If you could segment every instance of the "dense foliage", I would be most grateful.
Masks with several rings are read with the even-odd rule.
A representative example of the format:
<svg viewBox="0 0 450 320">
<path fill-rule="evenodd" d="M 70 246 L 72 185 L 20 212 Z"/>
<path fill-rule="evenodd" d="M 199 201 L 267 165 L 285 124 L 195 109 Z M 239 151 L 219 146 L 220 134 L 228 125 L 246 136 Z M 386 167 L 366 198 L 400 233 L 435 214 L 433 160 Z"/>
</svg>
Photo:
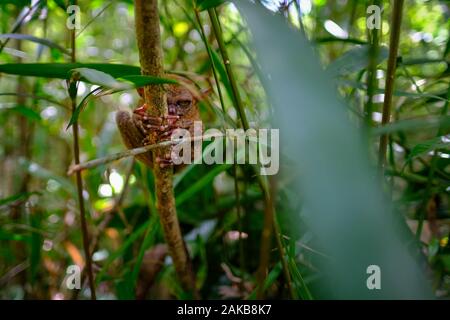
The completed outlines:
<svg viewBox="0 0 450 320">
<path fill-rule="evenodd" d="M 329 271 L 323 268 L 336 252 L 330 252 L 329 242 L 348 241 L 348 255 L 354 245 L 370 254 L 385 235 L 377 228 L 378 240 L 362 233 L 365 216 L 351 220 L 338 205 L 332 218 L 320 222 L 329 229 L 315 227 L 308 213 L 328 215 L 326 204 L 338 203 L 336 198 L 347 199 L 348 212 L 360 202 L 375 210 L 376 195 L 366 199 L 348 194 L 361 176 L 376 180 L 369 171 L 360 173 L 358 163 L 367 159 L 372 169 L 378 167 L 379 135 L 389 134 L 383 184 L 373 183 L 388 201 L 382 212 L 400 218 L 409 246 L 436 297 L 450 296 L 449 194 L 450 188 L 449 144 L 450 54 L 450 1 L 405 0 L 390 123 L 381 125 L 389 49 L 392 9 L 390 1 L 326 0 L 262 1 L 264 8 L 253 7 L 253 15 L 275 22 L 262 25 L 259 33 L 247 6 L 227 2 L 175 0 L 158 2 L 166 72 L 188 78 L 199 97 L 200 114 L 206 128 L 240 127 L 242 123 L 233 86 L 235 82 L 251 128 L 280 128 L 282 161 L 279 174 L 262 182 L 252 165 L 190 165 L 174 179 L 177 214 L 192 259 L 201 298 L 256 298 L 263 226 L 273 204 L 273 240 L 270 245 L 267 277 L 263 279 L 266 298 L 318 299 L 335 295 L 323 282 L 329 282 Z M 134 24 L 134 5 L 132 1 L 79 1 L 82 28 L 76 31 L 76 64 L 72 63 L 71 31 L 66 27 L 68 1 L 0 1 L 0 299 L 88 299 L 90 295 L 84 272 L 81 292 L 67 288 L 68 266 L 85 266 L 76 181 L 68 171 L 74 161 L 72 124 L 78 119 L 81 163 L 125 150 L 114 121 L 117 109 L 135 109 L 139 99 L 135 88 L 159 79 L 139 78 L 139 61 Z M 146 166 L 128 157 L 82 171 L 82 178 L 97 297 L 102 299 L 187 298 L 178 282 L 167 250 L 155 205 L 154 175 Z M 341 135 L 363 140 L 363 149 L 345 145 L 332 123 L 318 103 L 335 88 L 340 96 L 333 107 L 348 117 Z M 383 6 L 381 29 L 378 35 L 374 82 L 369 78 L 375 33 L 366 27 L 368 5 L 381 2 Z M 320 71 L 334 86 L 315 81 L 314 88 L 296 100 L 298 78 L 305 82 L 322 79 L 308 73 L 309 54 L 323 65 Z M 77 96 L 77 112 L 73 114 L 67 84 L 75 68 L 81 73 Z M 307 173 L 331 169 L 345 176 L 329 176 L 330 183 L 315 185 Z M 294 52 L 295 45 L 281 41 L 296 38 L 309 40 L 301 43 L 310 51 Z M 293 76 L 276 77 L 286 61 L 292 64 Z M 324 136 L 306 133 L 303 124 L 312 121 Z M 337 229 L 346 231 L 348 238 L 329 240 Z M 224 62 L 218 39 L 222 38 L 230 59 Z M 217 14 L 221 23 L 215 33 L 210 18 Z M 299 140 L 299 158 L 288 151 Z M 274 34 L 273 43 L 260 43 L 265 35 Z M 302 106 L 315 103 L 316 111 L 306 112 Z M 264 192 L 264 183 L 271 188 L 271 202 Z M 226 71 L 229 61 L 235 78 Z M 321 237 L 320 230 L 326 230 L 330 237 Z M 367 158 L 359 157 L 359 151 L 367 153 Z M 358 257 L 347 256 L 349 264 Z M 328 179 L 317 174 L 317 181 Z M 333 156 L 320 160 L 321 154 Z M 340 187 L 331 188 L 338 180 Z"/>
</svg>

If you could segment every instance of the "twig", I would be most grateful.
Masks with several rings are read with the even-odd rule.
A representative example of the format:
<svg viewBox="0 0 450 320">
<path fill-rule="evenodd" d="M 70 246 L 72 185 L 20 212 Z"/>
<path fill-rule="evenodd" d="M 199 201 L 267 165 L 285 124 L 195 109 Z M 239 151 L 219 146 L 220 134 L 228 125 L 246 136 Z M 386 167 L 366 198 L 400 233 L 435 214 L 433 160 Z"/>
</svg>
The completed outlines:
<svg viewBox="0 0 450 320">
<path fill-rule="evenodd" d="M 102 8 L 90 21 L 86 23 L 82 29 L 76 34 L 76 37 L 81 36 L 79 35 L 93 23 L 91 22 L 94 22 L 97 17 L 98 17 L 107 9 L 114 3 L 111 1 Z"/>
<path fill-rule="evenodd" d="M 188 142 L 192 142 L 204 139 L 208 139 L 212 137 L 224 137 L 226 134 L 220 135 L 215 133 L 215 134 L 208 135 L 196 136 L 192 138 L 176 139 L 162 142 L 137 148 L 131 149 L 121 152 L 110 155 L 83 163 L 76 164 L 71 166 L 66 174 L 71 175 L 76 172 L 82 171 L 87 169 L 91 169 L 98 166 L 124 158 L 134 156 L 151 151 L 152 150 L 163 147 L 166 147 L 180 143 Z"/>
<path fill-rule="evenodd" d="M 86 220 L 86 214 L 84 205 L 83 188 L 83 184 L 81 174 L 81 172 L 77 172 L 76 175 L 77 192 L 80 211 L 80 218 L 83 241 L 83 245 L 85 253 L 86 265 L 86 270 L 88 277 L 92 300 L 96 300 L 96 296 L 94 278 L 92 268 L 92 262 L 89 243 L 89 235 Z M 73 130 L 73 139 L 74 159 L 75 165 L 80 164 L 79 153 L 79 144 L 78 123 L 76 120 L 72 126 Z M 69 86 L 69 93 L 71 101 L 72 113 L 75 112 L 76 106 L 76 99 L 77 93 L 75 80 Z M 70 33 L 71 39 L 71 62 L 76 63 L 76 41 L 75 28 L 73 28 Z M 76 1 L 73 2 L 76 6 Z M 70 87 L 70 86 L 72 86 L 72 91 Z"/>
<path fill-rule="evenodd" d="M 0 286 L 4 286 L 13 278 L 18 274 L 22 272 L 27 269 L 30 265 L 29 261 L 25 260 L 14 267 L 5 273 L 0 279 Z"/>
<path fill-rule="evenodd" d="M 137 148 L 128 150 L 110 155 L 83 163 L 76 164 L 71 166 L 66 174 L 71 175 L 74 173 L 93 168 L 111 162 L 124 158 L 138 155 L 160 147 L 166 147 L 175 144 L 175 142 L 169 141 L 166 141 L 159 143 Z"/>
</svg>

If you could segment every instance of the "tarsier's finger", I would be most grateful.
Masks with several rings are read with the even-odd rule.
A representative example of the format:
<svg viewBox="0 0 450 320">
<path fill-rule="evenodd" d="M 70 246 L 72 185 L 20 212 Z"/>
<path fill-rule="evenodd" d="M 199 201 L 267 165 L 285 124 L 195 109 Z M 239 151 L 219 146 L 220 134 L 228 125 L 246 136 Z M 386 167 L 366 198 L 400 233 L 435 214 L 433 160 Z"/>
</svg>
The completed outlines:
<svg viewBox="0 0 450 320">
<path fill-rule="evenodd" d="M 187 129 L 191 127 L 193 125 L 193 121 L 191 120 L 183 120 L 179 126 L 181 128 Z"/>
<path fill-rule="evenodd" d="M 141 115 L 137 113 L 135 113 L 135 116 L 141 121 L 146 124 L 156 125 L 160 125 L 163 123 L 163 119 L 159 117 L 154 117 L 143 115 Z"/>
<path fill-rule="evenodd" d="M 170 153 L 168 156 L 167 154 L 163 157 L 165 158 L 158 157 L 157 156 L 156 161 L 161 168 L 164 168 L 173 165 L 173 163 L 170 157 Z"/>
<path fill-rule="evenodd" d="M 118 111 L 116 114 L 116 122 L 118 126 L 120 134 L 125 145 L 129 149 L 141 147 L 144 145 L 143 142 L 146 137 L 145 136 L 142 131 L 140 131 L 133 120 L 132 116 L 129 112 L 125 111 Z M 152 154 L 148 152 L 135 157 L 151 168 L 153 167 Z"/>
</svg>

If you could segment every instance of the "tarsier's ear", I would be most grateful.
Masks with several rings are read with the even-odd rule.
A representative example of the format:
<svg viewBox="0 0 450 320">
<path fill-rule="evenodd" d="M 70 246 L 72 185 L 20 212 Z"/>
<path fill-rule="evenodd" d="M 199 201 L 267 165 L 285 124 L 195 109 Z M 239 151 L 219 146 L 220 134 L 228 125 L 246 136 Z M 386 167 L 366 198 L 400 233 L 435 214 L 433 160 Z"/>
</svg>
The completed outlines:
<svg viewBox="0 0 450 320">
<path fill-rule="evenodd" d="M 187 89 L 191 94 L 195 101 L 195 102 L 203 100 L 206 97 L 210 94 L 212 90 L 211 88 L 202 90 L 199 89 L 192 80 L 182 76 L 173 74 L 167 74 L 168 78 L 176 80 L 179 84 L 181 86 Z M 141 87 L 136 89 L 141 98 L 144 99 L 144 87 Z"/>
<path fill-rule="evenodd" d="M 213 91 L 212 87 L 211 87 L 204 89 L 200 90 L 201 98 L 200 100 L 203 100 L 209 96 Z"/>
</svg>

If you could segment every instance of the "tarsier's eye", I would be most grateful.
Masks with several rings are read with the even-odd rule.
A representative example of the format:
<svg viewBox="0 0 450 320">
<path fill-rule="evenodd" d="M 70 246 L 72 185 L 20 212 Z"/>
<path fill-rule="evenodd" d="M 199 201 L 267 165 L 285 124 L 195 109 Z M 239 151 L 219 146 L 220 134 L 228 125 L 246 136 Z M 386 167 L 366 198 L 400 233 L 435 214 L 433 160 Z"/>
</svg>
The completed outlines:
<svg viewBox="0 0 450 320">
<path fill-rule="evenodd" d="M 192 101 L 190 100 L 181 100 L 177 102 L 177 105 L 182 108 L 187 108 L 191 106 Z"/>
</svg>

